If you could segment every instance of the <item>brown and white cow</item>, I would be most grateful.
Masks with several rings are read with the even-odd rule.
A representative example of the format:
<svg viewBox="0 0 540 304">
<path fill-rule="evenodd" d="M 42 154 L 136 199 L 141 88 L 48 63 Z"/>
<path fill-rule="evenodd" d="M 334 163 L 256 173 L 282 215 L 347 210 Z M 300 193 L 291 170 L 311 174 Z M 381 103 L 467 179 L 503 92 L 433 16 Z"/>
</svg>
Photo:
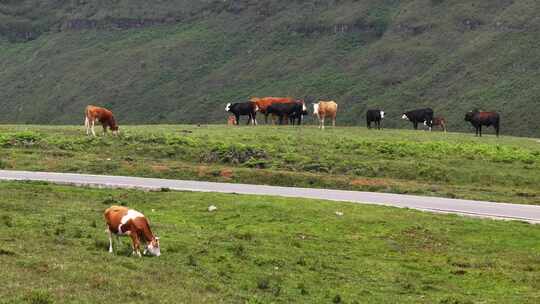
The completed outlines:
<svg viewBox="0 0 540 304">
<path fill-rule="evenodd" d="M 154 235 L 151 230 L 148 221 L 144 215 L 138 211 L 121 206 L 113 206 L 105 210 L 104 217 L 107 225 L 107 229 L 109 236 L 109 252 L 113 254 L 113 245 L 112 236 L 115 235 L 118 243 L 119 237 L 126 235 L 131 237 L 132 243 L 133 255 L 137 254 L 141 258 L 140 248 L 141 240 L 146 244 L 143 254 L 149 253 L 155 256 L 160 256 L 160 249 L 159 238 Z"/>
<path fill-rule="evenodd" d="M 447 126 L 446 128 L 447 123 L 445 118 L 441 116 L 437 116 L 433 118 L 432 123 L 432 127 L 439 126 L 440 126 L 442 130 L 446 133 L 447 131 Z M 427 122 L 423 122 L 425 123 L 423 124 L 427 126 Z"/>
<path fill-rule="evenodd" d="M 332 119 L 332 125 L 335 127 L 336 118 L 338 107 L 337 103 L 334 101 L 320 101 L 317 103 L 313 104 L 314 112 L 313 112 L 317 117 L 319 121 L 319 126 L 322 130 L 323 129 L 325 128 L 324 123 L 325 118 L 327 118 L 327 117 Z"/>
<path fill-rule="evenodd" d="M 104 108 L 91 105 L 88 105 L 85 110 L 85 122 L 86 132 L 88 136 L 91 130 L 93 136 L 96 136 L 94 129 L 94 125 L 96 121 L 100 122 L 103 128 L 103 132 L 105 135 L 108 126 L 114 134 L 118 134 L 118 126 L 114 117 L 113 113 L 109 110 Z"/>
</svg>

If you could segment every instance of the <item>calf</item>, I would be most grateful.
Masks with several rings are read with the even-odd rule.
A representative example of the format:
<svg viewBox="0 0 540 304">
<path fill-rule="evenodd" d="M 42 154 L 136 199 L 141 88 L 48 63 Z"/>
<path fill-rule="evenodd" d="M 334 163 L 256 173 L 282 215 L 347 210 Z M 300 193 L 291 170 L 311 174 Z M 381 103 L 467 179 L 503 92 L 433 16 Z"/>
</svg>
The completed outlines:
<svg viewBox="0 0 540 304">
<path fill-rule="evenodd" d="M 271 114 L 279 117 L 279 124 L 281 125 L 288 119 L 298 119 L 300 125 L 303 113 L 307 111 L 304 101 L 294 101 L 296 102 L 284 103 L 278 103 L 272 104 L 267 107 L 267 114 Z M 294 126 L 294 121 L 293 124 Z"/>
<path fill-rule="evenodd" d="M 482 125 L 485 125 L 486 127 L 493 126 L 496 132 L 496 136 L 499 137 L 500 123 L 500 115 L 495 112 L 481 112 L 477 110 L 466 113 L 464 120 L 470 122 L 475 128 L 476 132 L 476 136 L 482 136 Z"/>
<path fill-rule="evenodd" d="M 228 103 L 225 108 L 226 111 L 234 114 L 236 121 L 236 125 L 239 125 L 240 116 L 247 115 L 249 118 L 247 124 L 253 123 L 253 125 L 257 125 L 256 116 L 256 112 L 258 111 L 258 107 L 256 103 L 249 101 L 251 102 L 233 103 Z"/>
<path fill-rule="evenodd" d="M 112 235 L 115 234 L 118 244 L 118 237 L 120 236 L 127 235 L 131 237 L 132 243 L 132 254 L 141 257 L 140 248 L 140 244 L 141 240 L 146 243 L 144 254 L 148 252 L 152 255 L 156 256 L 160 256 L 160 251 L 159 238 L 153 234 L 150 228 L 149 223 L 143 214 L 137 211 L 121 206 L 113 206 L 105 210 L 104 217 L 107 225 L 107 229 L 109 236 L 109 252 L 113 253 Z"/>
<path fill-rule="evenodd" d="M 403 113 L 402 118 L 403 119 L 408 120 L 412 122 L 415 130 L 419 129 L 418 128 L 418 123 L 424 123 L 428 126 L 430 131 L 432 130 L 433 112 L 434 111 L 430 108 L 426 108 L 422 109 L 418 109 L 410 111 Z"/>
<path fill-rule="evenodd" d="M 227 125 L 236 125 L 236 120 L 235 116 L 231 115 L 232 116 L 229 116 L 227 121 Z"/>
<path fill-rule="evenodd" d="M 367 128 L 371 130 L 371 122 L 375 122 L 375 124 L 377 127 L 377 129 L 380 129 L 381 121 L 384 118 L 385 112 L 381 110 L 377 109 L 371 109 L 366 112 L 366 118 Z"/>
<path fill-rule="evenodd" d="M 97 120 L 102 124 L 103 130 L 104 135 L 107 131 L 107 127 L 109 127 L 113 134 L 116 135 L 118 134 L 118 129 L 119 129 L 113 114 L 110 110 L 104 108 L 91 105 L 88 105 L 85 110 L 85 123 L 86 131 L 87 135 L 90 135 L 90 129 L 93 136 L 96 136 L 94 129 L 94 125 Z"/>
<path fill-rule="evenodd" d="M 336 102 L 334 101 L 320 101 L 317 103 L 313 104 L 314 114 L 318 118 L 319 122 L 319 126 L 322 130 L 323 129 L 325 128 L 324 123 L 325 118 L 327 118 L 327 117 L 332 119 L 332 125 L 335 127 L 336 118 L 338 106 Z"/>
<path fill-rule="evenodd" d="M 446 128 L 447 123 L 444 117 L 440 116 L 436 116 L 438 117 L 434 117 L 432 121 L 432 125 L 433 127 L 438 126 L 440 126 L 442 130 L 446 133 L 447 131 L 447 126 Z M 427 125 L 426 121 L 425 123 L 424 121 L 424 125 Z"/>
</svg>

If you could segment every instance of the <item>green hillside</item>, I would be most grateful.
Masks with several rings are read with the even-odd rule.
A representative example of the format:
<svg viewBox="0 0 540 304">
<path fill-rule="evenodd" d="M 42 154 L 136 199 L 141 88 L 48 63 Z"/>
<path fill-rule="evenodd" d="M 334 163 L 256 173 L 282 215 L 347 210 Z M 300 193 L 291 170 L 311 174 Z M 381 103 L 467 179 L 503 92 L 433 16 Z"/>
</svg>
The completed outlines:
<svg viewBox="0 0 540 304">
<path fill-rule="evenodd" d="M 401 111 L 422 106 L 432 106 L 435 112 L 448 118 L 450 129 L 464 131 L 470 128 L 463 120 L 463 113 L 473 108 L 500 111 L 502 118 L 502 134 L 540 137 L 540 86 L 536 85 L 540 72 L 540 25 L 538 1 L 393 0 L 275 1 L 236 0 L 202 1 L 83 0 L 73 1 L 49 0 L 2 0 L 0 7 L 0 123 L 82 123 L 84 106 L 89 103 L 107 106 L 115 111 L 121 123 L 204 123 L 225 122 L 224 106 L 225 102 L 246 100 L 249 96 L 286 95 L 302 97 L 309 101 L 334 98 L 340 105 L 339 123 L 364 124 L 364 111 L 370 107 L 381 107 L 388 112 L 386 127 L 411 127 L 399 119 Z"/>
</svg>

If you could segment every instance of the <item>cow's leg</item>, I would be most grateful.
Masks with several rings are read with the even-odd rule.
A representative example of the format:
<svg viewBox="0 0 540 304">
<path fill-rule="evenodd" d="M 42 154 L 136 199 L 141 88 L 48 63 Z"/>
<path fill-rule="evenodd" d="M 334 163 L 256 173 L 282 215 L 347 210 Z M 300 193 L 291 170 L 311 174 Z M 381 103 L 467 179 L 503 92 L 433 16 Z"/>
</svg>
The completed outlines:
<svg viewBox="0 0 540 304">
<path fill-rule="evenodd" d="M 90 135 L 90 122 L 88 116 L 85 116 L 85 124 L 86 134 L 89 135 Z"/>
<path fill-rule="evenodd" d="M 91 131 L 94 137 L 96 136 L 96 134 L 94 128 L 95 124 L 95 120 L 93 119 L 90 121 L 91 125 Z"/>
<path fill-rule="evenodd" d="M 417 122 L 413 122 L 414 130 L 417 130 L 418 128 L 418 123 Z"/>
<path fill-rule="evenodd" d="M 108 235 L 109 239 L 109 253 L 113 253 L 113 247 L 112 232 L 107 228 Z"/>
<path fill-rule="evenodd" d="M 253 120 L 255 125 L 258 125 L 258 123 L 256 119 L 256 113 L 257 112 L 253 113 Z"/>
<path fill-rule="evenodd" d="M 325 122 L 324 124 L 325 117 L 322 117 L 321 121 L 322 129 L 325 129 Z"/>
<path fill-rule="evenodd" d="M 269 114 L 268 113 L 264 113 L 265 117 L 265 124 L 268 124 L 268 116 Z"/>
<path fill-rule="evenodd" d="M 479 136 L 482 137 L 482 125 L 479 125 Z"/>
<path fill-rule="evenodd" d="M 103 133 L 104 137 L 106 135 L 107 131 L 107 125 L 104 123 L 102 123 Z"/>
<path fill-rule="evenodd" d="M 236 125 L 240 125 L 239 124 L 240 115 L 235 113 L 234 116 L 235 114 L 236 121 Z"/>
<path fill-rule="evenodd" d="M 132 255 L 137 255 L 140 257 L 141 257 L 140 246 L 140 241 L 138 236 L 137 233 L 130 233 L 129 236 L 131 237 L 132 241 Z"/>
<path fill-rule="evenodd" d="M 337 126 L 336 125 L 336 118 L 334 115 L 332 122 L 333 127 Z"/>
</svg>

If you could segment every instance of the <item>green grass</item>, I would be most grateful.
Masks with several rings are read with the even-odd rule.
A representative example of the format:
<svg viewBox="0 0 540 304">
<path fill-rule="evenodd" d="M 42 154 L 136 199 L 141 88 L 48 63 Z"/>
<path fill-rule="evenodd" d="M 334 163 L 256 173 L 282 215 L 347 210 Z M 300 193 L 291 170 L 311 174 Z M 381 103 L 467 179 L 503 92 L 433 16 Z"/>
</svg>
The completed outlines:
<svg viewBox="0 0 540 304">
<path fill-rule="evenodd" d="M 539 90 L 538 85 L 540 58 L 536 43 L 540 38 L 537 1 L 444 1 L 346 0 L 329 3 L 324 1 L 245 0 L 223 1 L 162 1 L 151 3 L 142 0 L 96 1 L 21 0 L 0 2 L 0 107 L 0 122 L 72 124 L 79 122 L 83 108 L 90 103 L 110 107 L 123 123 L 214 123 L 224 121 L 223 107 L 227 102 L 243 101 L 252 96 L 296 96 L 312 101 L 319 99 L 335 99 L 340 105 L 339 123 L 351 125 L 364 125 L 364 113 L 367 108 L 383 108 L 387 113 L 386 125 L 395 128 L 410 128 L 399 120 L 402 112 L 413 108 L 429 106 L 448 119 L 450 130 L 463 131 L 471 129 L 464 121 L 464 113 L 474 108 L 501 112 L 503 134 L 540 137 Z M 164 24 L 118 30 L 117 22 L 137 22 L 146 19 L 158 20 Z M 65 22 L 72 19 L 96 22 L 97 29 L 66 29 Z"/>
<path fill-rule="evenodd" d="M 538 227 L 524 223 L 473 219 L 448 215 L 436 215 L 403 209 L 311 200 L 235 195 L 180 192 L 146 192 L 131 190 L 90 189 L 35 183 L 2 183 L 0 187 L 0 254 L 3 283 L 0 287 L 0 303 L 100 303 L 116 299 L 124 299 L 131 303 L 445 303 L 534 303 L 539 301 L 540 248 L 537 241 Z M 154 232 L 161 237 L 162 257 L 130 257 L 129 241 L 125 238 L 116 255 L 110 255 L 101 212 L 112 204 L 123 204 L 140 210 L 150 218 Z M 213 203 L 219 209 L 211 214 L 206 208 Z M 336 211 L 343 212 L 344 216 L 336 216 Z"/>
<path fill-rule="evenodd" d="M 370 131 L 363 128 L 329 128 L 323 132 L 312 126 L 305 126 L 301 128 L 267 126 L 243 127 L 171 125 L 121 126 L 121 137 L 91 137 L 85 136 L 83 127 L 24 126 L 0 126 L 0 168 L 9 169 L 89 173 L 235 182 L 289 186 L 330 188 L 428 195 L 540 205 L 540 143 L 537 139 L 487 135 L 478 139 L 471 134 L 394 130 Z"/>
</svg>

